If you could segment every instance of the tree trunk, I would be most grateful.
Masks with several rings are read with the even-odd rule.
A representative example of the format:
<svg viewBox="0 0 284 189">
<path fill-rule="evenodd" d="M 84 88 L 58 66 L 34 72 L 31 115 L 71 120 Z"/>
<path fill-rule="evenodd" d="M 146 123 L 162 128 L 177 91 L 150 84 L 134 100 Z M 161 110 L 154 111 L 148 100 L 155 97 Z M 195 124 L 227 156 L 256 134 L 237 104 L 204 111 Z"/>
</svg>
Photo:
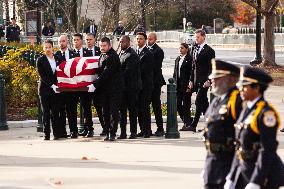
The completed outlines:
<svg viewBox="0 0 284 189">
<path fill-rule="evenodd" d="M 9 0 L 5 0 L 4 3 L 5 1 L 5 13 L 6 13 L 5 17 L 6 21 L 6 24 L 7 26 L 10 21 L 9 12 Z"/>
<path fill-rule="evenodd" d="M 269 13 L 271 14 L 265 14 L 264 20 L 265 20 L 264 40 L 264 50 L 263 54 L 264 54 L 262 65 L 263 63 L 263 66 L 277 66 L 276 62 L 275 61 L 275 51 L 274 42 L 275 38 L 274 33 L 274 22 L 275 17 L 274 13 Z M 273 2 L 275 1 L 273 0 L 266 0 L 265 3 L 265 9 L 268 10 Z"/>
</svg>

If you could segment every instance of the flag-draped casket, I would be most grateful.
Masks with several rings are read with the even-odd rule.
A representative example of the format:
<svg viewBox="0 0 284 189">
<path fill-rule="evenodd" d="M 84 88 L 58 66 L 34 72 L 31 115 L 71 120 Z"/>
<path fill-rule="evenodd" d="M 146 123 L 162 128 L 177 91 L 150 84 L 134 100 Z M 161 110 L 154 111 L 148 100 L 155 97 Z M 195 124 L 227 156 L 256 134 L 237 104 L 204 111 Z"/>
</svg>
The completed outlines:
<svg viewBox="0 0 284 189">
<path fill-rule="evenodd" d="M 57 67 L 57 71 L 58 87 L 61 88 L 67 88 L 71 89 L 82 88 L 87 86 L 93 82 L 98 76 L 97 72 L 99 67 L 99 56 L 96 56 L 92 57 L 79 57 L 73 58 L 63 62 L 58 66 Z"/>
</svg>

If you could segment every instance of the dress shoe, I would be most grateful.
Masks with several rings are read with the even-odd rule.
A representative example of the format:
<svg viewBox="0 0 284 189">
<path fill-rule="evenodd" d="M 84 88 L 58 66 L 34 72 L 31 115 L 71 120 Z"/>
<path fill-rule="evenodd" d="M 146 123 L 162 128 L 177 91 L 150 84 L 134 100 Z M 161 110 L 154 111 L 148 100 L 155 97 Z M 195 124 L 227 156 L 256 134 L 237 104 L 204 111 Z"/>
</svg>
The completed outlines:
<svg viewBox="0 0 284 189">
<path fill-rule="evenodd" d="M 156 131 L 154 135 L 154 136 L 158 137 L 162 137 L 166 134 L 165 133 L 164 131 Z"/>
<path fill-rule="evenodd" d="M 190 127 L 185 127 L 184 130 L 181 131 L 191 131 L 196 132 L 196 127 L 188 126 Z"/>
<path fill-rule="evenodd" d="M 109 141 L 110 139 L 108 135 L 105 139 L 104 137 L 104 141 Z"/>
<path fill-rule="evenodd" d="M 284 132 L 284 128 L 283 127 L 280 131 L 280 132 Z"/>
<path fill-rule="evenodd" d="M 115 141 L 115 136 L 110 136 L 109 141 Z"/>
<path fill-rule="evenodd" d="M 87 135 L 84 136 L 86 137 L 90 137 L 90 138 L 94 136 L 94 132 L 92 131 L 88 131 Z"/>
<path fill-rule="evenodd" d="M 150 138 L 151 136 L 151 134 L 146 134 L 142 137 L 146 138 Z"/>
<path fill-rule="evenodd" d="M 44 140 L 50 140 L 50 136 L 49 135 L 45 135 L 44 138 Z"/>
<path fill-rule="evenodd" d="M 78 138 L 78 133 L 77 132 L 73 132 L 72 134 L 71 132 L 70 138 L 74 139 L 77 138 Z"/>
<path fill-rule="evenodd" d="M 106 136 L 107 134 L 107 133 L 104 129 L 100 134 L 100 136 Z"/>
<path fill-rule="evenodd" d="M 53 140 L 59 140 L 60 138 L 56 136 L 55 137 L 54 135 Z"/>
<path fill-rule="evenodd" d="M 178 131 L 186 131 L 187 127 L 186 125 L 182 125 L 184 126 Z"/>
<path fill-rule="evenodd" d="M 87 129 L 86 131 L 85 129 L 84 131 L 79 133 L 79 136 L 86 136 L 88 133 Z"/>
<path fill-rule="evenodd" d="M 137 134 L 137 137 L 143 137 L 144 135 L 145 134 L 141 132 Z"/>
<path fill-rule="evenodd" d="M 67 138 L 67 134 L 61 134 L 57 136 L 60 138 Z"/>
<path fill-rule="evenodd" d="M 116 139 L 127 139 L 127 135 L 121 135 Z"/>
<path fill-rule="evenodd" d="M 131 134 L 129 137 L 129 139 L 137 139 L 137 135 L 135 134 Z"/>
</svg>

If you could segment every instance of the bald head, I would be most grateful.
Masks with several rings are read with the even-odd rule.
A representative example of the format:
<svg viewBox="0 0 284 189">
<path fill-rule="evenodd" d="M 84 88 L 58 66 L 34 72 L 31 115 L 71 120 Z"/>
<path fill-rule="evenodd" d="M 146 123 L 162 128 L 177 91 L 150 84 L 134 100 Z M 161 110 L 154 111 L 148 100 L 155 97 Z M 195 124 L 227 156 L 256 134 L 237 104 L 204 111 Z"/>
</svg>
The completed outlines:
<svg viewBox="0 0 284 189">
<path fill-rule="evenodd" d="M 67 35 L 62 35 L 58 38 L 58 42 L 61 50 L 65 51 L 67 48 L 68 43 L 68 39 Z"/>
<path fill-rule="evenodd" d="M 149 46 L 151 46 L 156 43 L 157 39 L 157 37 L 156 33 L 152 32 L 151 31 L 148 35 L 147 39 L 148 45 Z"/>
</svg>

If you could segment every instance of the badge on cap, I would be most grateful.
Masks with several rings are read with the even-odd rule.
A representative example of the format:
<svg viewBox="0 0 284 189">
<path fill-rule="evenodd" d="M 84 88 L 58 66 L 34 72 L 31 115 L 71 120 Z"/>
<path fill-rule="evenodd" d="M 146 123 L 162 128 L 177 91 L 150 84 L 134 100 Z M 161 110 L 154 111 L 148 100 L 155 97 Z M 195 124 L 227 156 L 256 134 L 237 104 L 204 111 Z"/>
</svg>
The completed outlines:
<svg viewBox="0 0 284 189">
<path fill-rule="evenodd" d="M 263 121 L 264 125 L 268 127 L 272 127 L 276 126 L 277 121 L 276 116 L 274 112 L 270 110 L 271 111 L 266 111 L 264 114 Z"/>
</svg>

